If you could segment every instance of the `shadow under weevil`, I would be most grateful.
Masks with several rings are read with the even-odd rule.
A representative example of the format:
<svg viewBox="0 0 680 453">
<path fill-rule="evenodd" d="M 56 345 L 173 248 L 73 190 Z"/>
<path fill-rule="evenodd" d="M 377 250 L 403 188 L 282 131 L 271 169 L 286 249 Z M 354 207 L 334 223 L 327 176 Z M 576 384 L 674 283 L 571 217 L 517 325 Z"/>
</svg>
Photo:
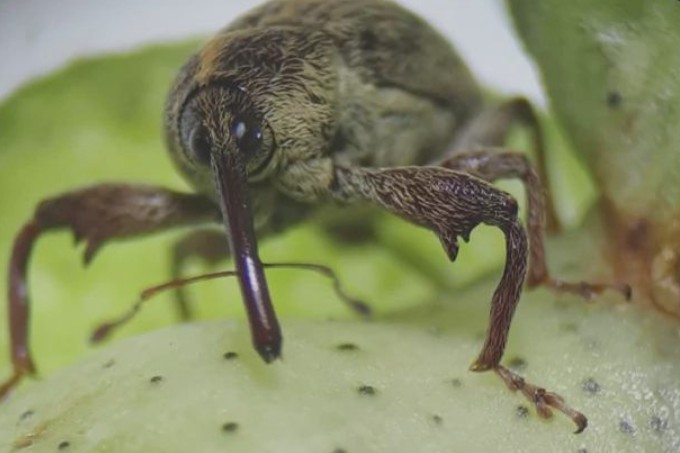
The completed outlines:
<svg viewBox="0 0 680 453">
<path fill-rule="evenodd" d="M 266 363 L 281 356 L 282 335 L 270 298 L 256 240 L 307 219 L 318 207 L 333 204 L 343 209 L 362 204 L 375 205 L 436 233 L 451 261 L 457 257 L 459 236 L 465 240 L 480 222 L 499 228 L 505 236 L 507 262 L 492 299 L 490 321 L 482 349 L 471 370 L 494 370 L 511 389 L 521 391 L 544 418 L 550 416 L 552 407 L 571 417 L 580 433 L 587 425 L 586 417 L 568 406 L 559 395 L 530 384 L 500 363 L 523 283 L 576 293 L 588 298 L 610 287 L 630 295 L 627 285 L 564 282 L 551 277 L 545 264 L 543 238 L 546 223 L 558 224 L 546 189 L 543 136 L 535 112 L 525 99 L 515 98 L 495 106 L 485 106 L 478 85 L 450 44 L 425 21 L 394 3 L 376 0 L 279 0 L 262 4 L 221 31 L 183 65 L 167 99 L 164 126 L 169 153 L 177 167 L 197 191 L 193 194 L 179 193 L 158 187 L 132 184 L 103 184 L 86 187 L 42 201 L 16 237 L 9 266 L 9 315 L 13 374 L 0 388 L 2 398 L 25 376 L 36 372 L 28 346 L 29 314 L 27 267 L 33 244 L 43 232 L 69 228 L 79 240 L 86 240 L 85 263 L 90 262 L 104 242 L 156 233 L 184 225 L 197 228 L 174 248 L 174 277 L 178 277 L 188 257 L 201 257 L 210 262 L 233 257 L 255 349 Z M 528 202 L 527 233 L 518 220 L 516 199 L 491 184 L 500 178 L 518 178 L 523 182 Z M 512 127 L 527 126 L 537 158 L 536 169 L 524 155 L 501 147 Z M 225 224 L 226 236 L 208 228 L 217 221 Z"/>
</svg>

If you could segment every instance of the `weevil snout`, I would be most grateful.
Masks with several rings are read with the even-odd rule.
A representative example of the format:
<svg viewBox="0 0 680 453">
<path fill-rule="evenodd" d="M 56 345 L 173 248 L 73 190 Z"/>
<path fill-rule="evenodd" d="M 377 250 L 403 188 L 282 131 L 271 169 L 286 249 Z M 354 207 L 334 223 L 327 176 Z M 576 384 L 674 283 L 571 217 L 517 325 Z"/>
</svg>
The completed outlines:
<svg viewBox="0 0 680 453">
<path fill-rule="evenodd" d="M 206 186 L 211 179 L 216 200 L 220 207 L 231 252 L 234 258 L 240 285 L 250 323 L 254 346 L 264 360 L 270 362 L 279 357 L 281 350 L 281 333 L 273 308 L 258 251 L 247 183 L 263 177 L 271 167 L 275 148 L 273 135 L 262 114 L 257 110 L 245 90 L 215 86 L 200 89 L 186 104 L 180 117 L 180 131 L 185 158 L 197 174 L 203 174 Z"/>
</svg>

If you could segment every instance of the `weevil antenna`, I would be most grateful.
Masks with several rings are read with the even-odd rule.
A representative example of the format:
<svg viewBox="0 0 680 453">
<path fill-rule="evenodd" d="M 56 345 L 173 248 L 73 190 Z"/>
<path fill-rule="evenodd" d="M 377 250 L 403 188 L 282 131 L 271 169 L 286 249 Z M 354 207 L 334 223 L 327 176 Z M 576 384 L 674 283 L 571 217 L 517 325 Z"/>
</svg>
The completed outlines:
<svg viewBox="0 0 680 453">
<path fill-rule="evenodd" d="M 128 311 L 121 316 L 105 323 L 96 328 L 91 336 L 91 341 L 95 344 L 106 339 L 116 330 L 134 318 L 141 309 L 143 305 L 163 292 L 208 280 L 237 276 L 237 272 L 232 270 L 209 273 L 184 278 L 172 280 L 144 289 L 137 300 Z M 292 269 L 312 271 L 328 278 L 332 281 L 334 290 L 339 299 L 355 312 L 363 316 L 370 316 L 372 312 L 371 307 L 364 302 L 349 296 L 345 291 L 338 276 L 330 267 L 318 264 L 285 262 L 283 263 L 262 263 L 264 268 L 275 269 Z"/>
</svg>

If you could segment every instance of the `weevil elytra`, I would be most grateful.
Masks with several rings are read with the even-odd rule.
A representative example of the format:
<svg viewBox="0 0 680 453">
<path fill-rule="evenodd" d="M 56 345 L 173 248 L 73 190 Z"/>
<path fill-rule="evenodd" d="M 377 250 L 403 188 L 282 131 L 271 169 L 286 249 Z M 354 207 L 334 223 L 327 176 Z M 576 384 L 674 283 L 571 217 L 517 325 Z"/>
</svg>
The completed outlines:
<svg viewBox="0 0 680 453">
<path fill-rule="evenodd" d="M 274 234 L 311 216 L 318 207 L 332 204 L 343 210 L 361 204 L 374 205 L 435 232 L 452 262 L 457 256 L 459 236 L 467 240 L 471 230 L 482 222 L 500 229 L 507 240 L 504 272 L 492 297 L 490 323 L 482 349 L 471 370 L 493 370 L 512 390 L 520 390 L 546 418 L 554 407 L 575 421 L 579 433 L 586 427 L 586 417 L 569 407 L 558 395 L 528 383 L 500 364 L 514 311 L 526 279 L 528 287 L 540 285 L 589 297 L 611 287 L 630 295 L 625 285 L 562 282 L 551 277 L 545 264 L 543 241 L 545 218 L 554 219 L 550 203 L 544 201 L 543 143 L 540 126 L 529 102 L 518 97 L 496 106 L 485 106 L 475 80 L 449 43 L 424 21 L 395 3 L 382 0 L 273 0 L 249 12 L 216 35 L 184 65 L 171 88 L 164 116 L 165 137 L 173 162 L 196 190 L 195 194 L 178 193 L 158 187 L 127 184 L 103 184 L 84 188 L 43 200 L 16 237 L 9 265 L 9 315 L 13 374 L 0 388 L 2 398 L 25 376 L 36 372 L 28 346 L 29 297 L 26 282 L 28 262 L 34 242 L 44 232 L 66 228 L 86 242 L 85 261 L 90 262 L 104 242 L 159 232 L 181 225 L 199 228 L 176 246 L 174 268 L 177 275 L 188 257 L 197 256 L 210 261 L 233 257 L 256 351 L 268 363 L 281 355 L 282 337 L 258 253 L 256 237 Z M 510 129 L 518 124 L 529 128 L 538 161 L 536 167 L 522 154 L 501 147 Z M 516 200 L 491 184 L 500 178 L 518 178 L 523 182 L 528 202 L 527 230 L 519 223 Z M 218 222 L 223 222 L 226 235 L 203 229 Z"/>
</svg>

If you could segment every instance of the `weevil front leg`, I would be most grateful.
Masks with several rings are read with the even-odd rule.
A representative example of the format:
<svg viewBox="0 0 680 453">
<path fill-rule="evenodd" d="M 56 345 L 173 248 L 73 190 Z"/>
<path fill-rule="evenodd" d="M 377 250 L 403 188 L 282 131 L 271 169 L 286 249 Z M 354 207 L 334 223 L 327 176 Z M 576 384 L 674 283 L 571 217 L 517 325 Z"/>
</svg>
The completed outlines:
<svg viewBox="0 0 680 453">
<path fill-rule="evenodd" d="M 331 190 L 333 198 L 345 202 L 371 202 L 414 223 L 432 230 L 440 239 L 451 260 L 455 260 L 458 250 L 457 237 L 467 239 L 472 229 L 481 223 L 497 227 L 504 233 L 506 245 L 506 259 L 502 276 L 492 297 L 490 320 L 483 347 L 471 370 L 476 371 L 494 370 L 511 388 L 521 391 L 535 406 L 542 417 L 550 417 L 549 406 L 568 415 L 577 425 L 577 432 L 583 431 L 587 423 L 585 416 L 567 406 L 559 395 L 525 382 L 522 378 L 500 365 L 505 348 L 513 315 L 520 296 L 527 269 L 528 253 L 527 236 L 517 217 L 517 203 L 510 195 L 478 178 L 467 174 L 437 167 L 405 167 L 385 169 L 365 169 L 337 168 Z"/>
<path fill-rule="evenodd" d="M 220 217 L 219 209 L 208 199 L 199 195 L 177 193 L 161 188 L 142 185 L 116 184 L 102 184 L 78 190 L 45 200 L 38 205 L 32 219 L 26 223 L 16 236 L 9 264 L 8 283 L 10 348 L 13 370 L 12 376 L 0 385 L 0 400 L 19 383 L 23 376 L 35 373 L 35 367 L 29 349 L 29 313 L 30 303 L 27 282 L 27 268 L 34 242 L 45 232 L 67 229 L 72 231 L 77 241 L 85 240 L 84 264 L 88 264 L 106 241 L 150 234 L 176 227 L 218 221 Z"/>
<path fill-rule="evenodd" d="M 438 164 L 443 167 L 472 174 L 490 182 L 506 178 L 517 178 L 521 180 L 525 188 L 528 210 L 527 226 L 529 241 L 529 267 L 527 281 L 528 287 L 544 286 L 560 292 L 570 292 L 575 293 L 587 299 L 608 289 L 614 289 L 622 293 L 627 300 L 631 297 L 631 291 L 629 286 L 624 284 L 612 284 L 588 282 L 567 282 L 553 278 L 550 274 L 546 263 L 544 242 L 545 222 L 545 200 L 543 186 L 539 177 L 534 167 L 525 155 L 504 149 L 487 148 L 468 152 L 462 152 Z"/>
</svg>

